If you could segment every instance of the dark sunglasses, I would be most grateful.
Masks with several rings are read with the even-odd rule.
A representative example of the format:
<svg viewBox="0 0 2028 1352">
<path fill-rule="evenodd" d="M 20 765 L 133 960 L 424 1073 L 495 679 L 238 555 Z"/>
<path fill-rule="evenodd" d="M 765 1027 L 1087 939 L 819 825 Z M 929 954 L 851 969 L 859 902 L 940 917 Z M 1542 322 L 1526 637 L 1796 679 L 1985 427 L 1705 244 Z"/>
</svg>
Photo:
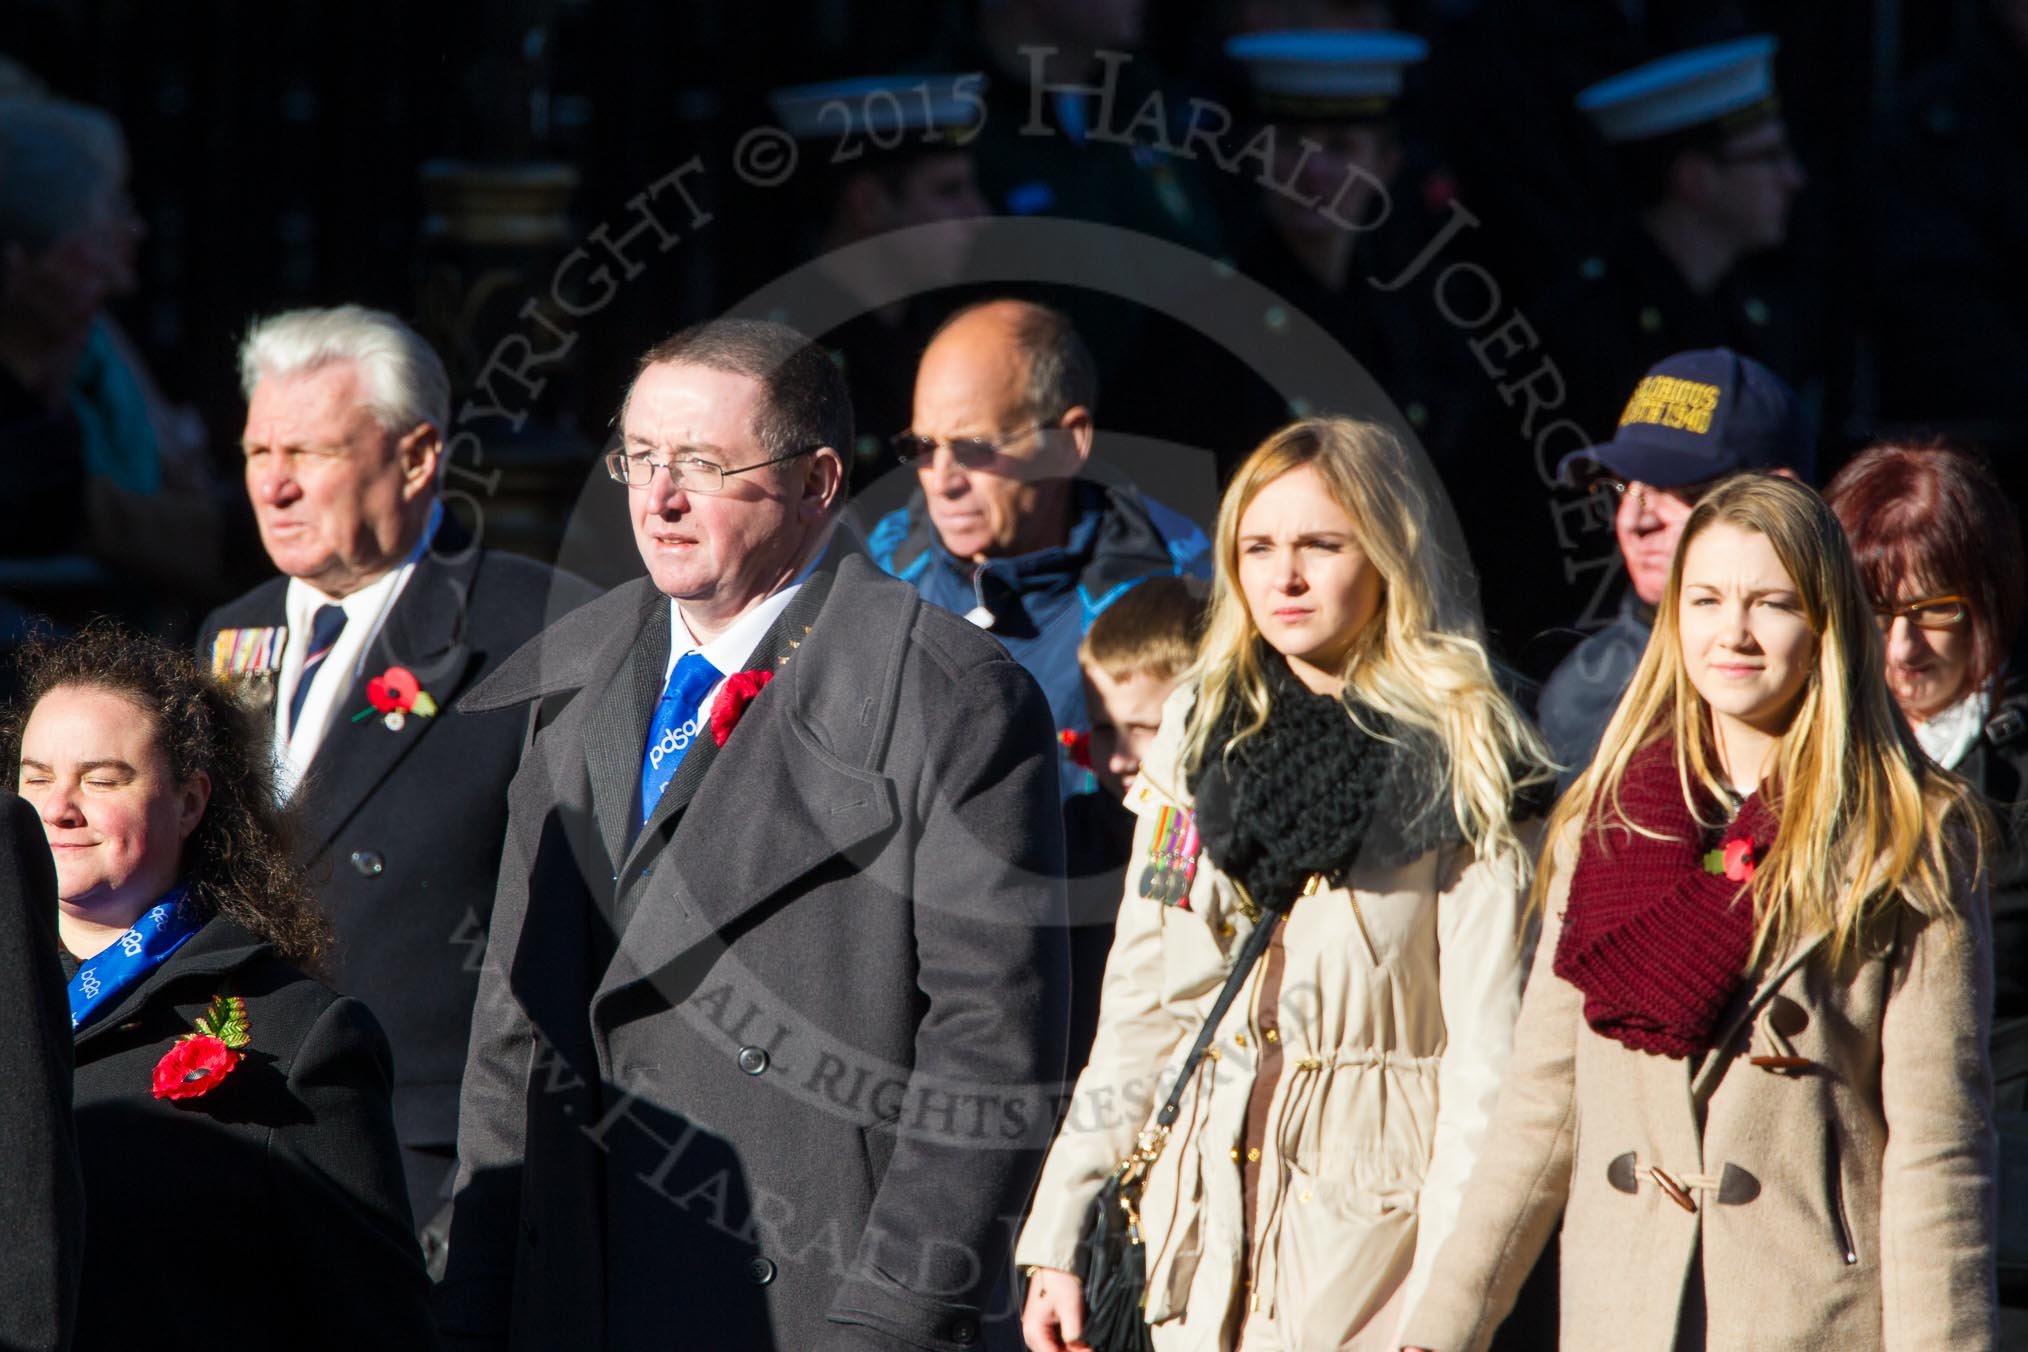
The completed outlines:
<svg viewBox="0 0 2028 1352">
<path fill-rule="evenodd" d="M 1037 423 L 999 437 L 972 436 L 952 438 L 939 438 L 922 435 L 911 430 L 896 434 L 890 441 L 897 458 L 903 465 L 922 466 L 932 462 L 938 445 L 948 446 L 954 463 L 968 470 L 983 469 L 995 463 L 1002 451 L 1026 437 L 1043 429 L 1043 424 Z"/>
</svg>

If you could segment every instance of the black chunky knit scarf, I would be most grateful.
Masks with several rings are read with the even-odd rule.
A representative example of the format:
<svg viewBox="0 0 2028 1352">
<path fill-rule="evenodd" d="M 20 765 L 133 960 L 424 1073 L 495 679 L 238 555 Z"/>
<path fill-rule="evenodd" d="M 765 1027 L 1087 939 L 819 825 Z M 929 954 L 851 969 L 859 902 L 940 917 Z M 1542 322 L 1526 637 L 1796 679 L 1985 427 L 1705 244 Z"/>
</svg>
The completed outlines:
<svg viewBox="0 0 2028 1352">
<path fill-rule="evenodd" d="M 1246 715 L 1236 700 L 1228 703 L 1213 731 L 1206 757 L 1191 780 L 1199 836 L 1215 863 L 1265 909 L 1287 910 L 1310 875 L 1321 874 L 1338 886 L 1361 858 L 1386 865 L 1404 863 L 1435 847 L 1463 839 L 1441 786 L 1448 780 L 1435 745 L 1368 707 L 1359 706 L 1360 722 L 1382 736 L 1362 730 L 1338 698 L 1313 693 L 1300 684 L 1277 653 L 1263 653 L 1270 688 L 1270 711 L 1265 727 L 1226 754 Z"/>
</svg>

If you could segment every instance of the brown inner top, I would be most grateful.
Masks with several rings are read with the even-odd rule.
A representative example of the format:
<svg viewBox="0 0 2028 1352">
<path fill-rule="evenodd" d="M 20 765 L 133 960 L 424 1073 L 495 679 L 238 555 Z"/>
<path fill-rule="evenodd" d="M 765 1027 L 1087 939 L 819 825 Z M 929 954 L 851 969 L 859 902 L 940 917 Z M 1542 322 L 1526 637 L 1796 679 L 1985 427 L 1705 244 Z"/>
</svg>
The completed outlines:
<svg viewBox="0 0 2028 1352">
<path fill-rule="evenodd" d="M 1263 959 L 1254 1020 L 1260 1040 L 1257 1050 L 1257 1068 L 1248 1102 L 1239 1154 L 1242 1170 L 1243 1213 L 1247 1222 L 1247 1242 L 1242 1251 L 1242 1280 L 1250 1283 L 1250 1265 L 1261 1161 L 1265 1151 L 1270 1106 L 1283 1066 L 1283 1050 L 1278 1017 L 1279 991 L 1286 968 L 1283 926 L 1277 926 Z"/>
</svg>

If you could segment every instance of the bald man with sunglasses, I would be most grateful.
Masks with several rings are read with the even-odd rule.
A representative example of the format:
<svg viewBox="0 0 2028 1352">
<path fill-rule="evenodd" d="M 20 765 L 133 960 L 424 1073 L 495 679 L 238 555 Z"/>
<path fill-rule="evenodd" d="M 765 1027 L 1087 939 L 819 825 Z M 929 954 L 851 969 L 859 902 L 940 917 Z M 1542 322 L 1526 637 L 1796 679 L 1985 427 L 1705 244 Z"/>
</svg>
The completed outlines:
<svg viewBox="0 0 2028 1352">
<path fill-rule="evenodd" d="M 1042 686 L 1059 729 L 1083 732 L 1089 725 L 1075 649 L 1092 620 L 1132 585 L 1152 575 L 1210 576 L 1209 542 L 1195 523 L 1118 480 L 1090 472 L 1097 387 L 1091 356 L 1065 316 L 1042 305 L 1006 299 L 983 302 L 954 314 L 933 336 L 917 369 L 912 428 L 893 439 L 897 455 L 918 477 L 910 503 L 880 518 L 868 534 L 869 552 L 884 570 L 918 588 L 924 598 L 993 633 Z M 1067 792 L 1084 789 L 1087 772 L 1065 759 L 1061 767 Z"/>
</svg>

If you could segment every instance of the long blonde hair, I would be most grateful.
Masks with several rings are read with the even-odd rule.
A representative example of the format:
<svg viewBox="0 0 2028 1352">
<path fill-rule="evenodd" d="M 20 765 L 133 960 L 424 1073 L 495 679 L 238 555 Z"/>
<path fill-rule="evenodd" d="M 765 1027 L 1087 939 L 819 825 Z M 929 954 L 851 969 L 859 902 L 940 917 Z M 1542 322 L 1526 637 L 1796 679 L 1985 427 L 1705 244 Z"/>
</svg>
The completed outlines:
<svg viewBox="0 0 2028 1352">
<path fill-rule="evenodd" d="M 1551 814 L 1548 850 L 1579 818 L 1605 842 L 1609 827 L 1647 832 L 1624 813 L 1619 793 L 1629 762 L 1644 746 L 1671 736 L 1687 802 L 1693 780 L 1723 802 L 1709 707 L 1689 679 L 1682 655 L 1678 615 L 1684 559 L 1697 536 L 1720 522 L 1765 537 L 1795 585 L 1805 618 L 1817 640 L 1814 664 L 1787 729 L 1777 745 L 1766 789 L 1781 824 L 1750 885 L 1757 918 L 1754 958 L 1784 950 L 1807 935 L 1828 931 L 1834 964 L 1897 904 L 1948 922 L 1959 915 L 1951 878 L 1962 868 L 1953 834 L 1984 842 L 1984 811 L 1965 783 L 1927 763 L 1884 682 L 1884 651 L 1861 575 L 1835 515 L 1812 490 L 1786 478 L 1749 473 L 1726 480 L 1702 498 L 1684 525 L 1648 646 L 1591 762 Z M 1545 895 L 1552 862 L 1546 858 L 1536 880 L 1537 900 Z"/>
<path fill-rule="evenodd" d="M 1188 679 L 1196 681 L 1197 697 L 1185 729 L 1182 761 L 1186 774 L 1259 731 L 1268 717 L 1269 685 L 1260 654 L 1260 635 L 1237 581 L 1239 525 L 1248 507 L 1264 486 L 1303 466 L 1315 468 L 1334 500 L 1351 516 L 1362 549 L 1382 577 L 1382 610 L 1355 639 L 1341 672 L 1348 715 L 1355 700 L 1410 730 L 1433 736 L 1444 755 L 1446 778 L 1436 785 L 1479 858 L 1510 857 L 1527 864 L 1509 814 L 1517 788 L 1553 780 L 1548 753 L 1537 734 L 1496 684 L 1478 616 L 1471 573 L 1446 500 L 1426 465 L 1381 424 L 1338 417 L 1300 420 L 1272 434 L 1242 463 L 1221 500 L 1215 535 L 1215 575 L 1204 639 Z M 1222 749 L 1209 746 L 1222 712 L 1236 699 L 1247 711 L 1236 736 Z"/>
</svg>

